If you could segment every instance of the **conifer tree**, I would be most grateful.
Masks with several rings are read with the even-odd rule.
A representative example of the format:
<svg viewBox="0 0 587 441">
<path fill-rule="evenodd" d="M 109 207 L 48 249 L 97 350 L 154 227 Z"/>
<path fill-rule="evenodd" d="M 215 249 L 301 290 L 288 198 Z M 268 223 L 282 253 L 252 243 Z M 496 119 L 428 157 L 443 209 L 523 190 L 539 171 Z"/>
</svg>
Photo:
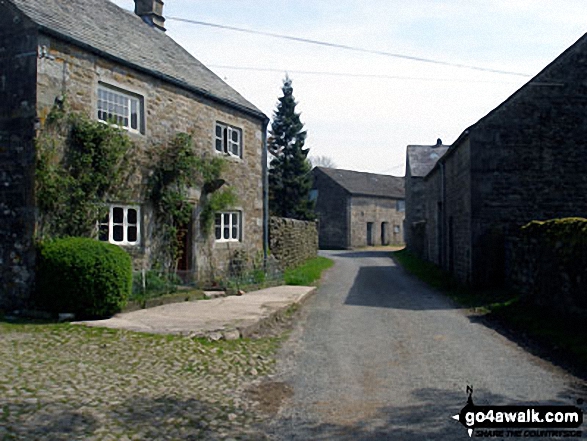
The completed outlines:
<svg viewBox="0 0 587 441">
<path fill-rule="evenodd" d="M 278 99 L 277 108 L 274 112 L 268 144 L 269 151 L 274 155 L 269 172 L 269 207 L 272 215 L 303 220 L 314 220 L 313 204 L 308 197 L 312 186 L 311 166 L 307 158 L 310 149 L 304 149 L 304 145 L 307 134 L 300 119 L 300 114 L 295 111 L 297 103 L 294 98 L 291 78 L 286 75 L 282 88 L 283 96 Z"/>
</svg>

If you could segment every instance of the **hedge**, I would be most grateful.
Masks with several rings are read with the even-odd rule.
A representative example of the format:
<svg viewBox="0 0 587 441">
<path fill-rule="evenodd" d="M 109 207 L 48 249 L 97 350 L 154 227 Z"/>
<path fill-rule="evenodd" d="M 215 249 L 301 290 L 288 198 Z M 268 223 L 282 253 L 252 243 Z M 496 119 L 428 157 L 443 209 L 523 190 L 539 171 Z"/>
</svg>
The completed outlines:
<svg viewBox="0 0 587 441">
<path fill-rule="evenodd" d="M 521 228 L 517 236 L 513 239 L 511 248 L 510 277 L 512 286 L 525 298 L 540 306 L 552 308 L 566 314 L 587 313 L 587 218 L 564 218 L 544 221 L 533 221 Z"/>
<path fill-rule="evenodd" d="M 39 244 L 38 251 L 38 261 L 36 301 L 40 308 L 55 313 L 74 313 L 77 318 L 101 318 L 110 316 L 118 312 L 125 306 L 131 292 L 132 282 L 131 257 L 118 246 L 87 238 L 62 238 Z"/>
</svg>

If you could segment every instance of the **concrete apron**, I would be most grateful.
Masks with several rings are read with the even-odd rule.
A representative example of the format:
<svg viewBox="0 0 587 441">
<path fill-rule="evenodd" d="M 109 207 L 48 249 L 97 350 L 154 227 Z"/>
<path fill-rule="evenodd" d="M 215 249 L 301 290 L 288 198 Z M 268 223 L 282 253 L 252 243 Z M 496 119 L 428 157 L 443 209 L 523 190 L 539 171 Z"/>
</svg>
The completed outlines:
<svg viewBox="0 0 587 441">
<path fill-rule="evenodd" d="M 147 309 L 118 314 L 109 319 L 101 320 L 73 322 L 81 325 L 119 329 L 158 334 L 169 334 L 208 338 L 212 340 L 245 338 L 250 336 L 258 330 L 276 320 L 292 306 L 301 303 L 316 291 L 316 287 L 294 286 L 278 286 L 247 293 L 241 296 L 232 296 L 213 299 L 169 304 Z"/>
</svg>

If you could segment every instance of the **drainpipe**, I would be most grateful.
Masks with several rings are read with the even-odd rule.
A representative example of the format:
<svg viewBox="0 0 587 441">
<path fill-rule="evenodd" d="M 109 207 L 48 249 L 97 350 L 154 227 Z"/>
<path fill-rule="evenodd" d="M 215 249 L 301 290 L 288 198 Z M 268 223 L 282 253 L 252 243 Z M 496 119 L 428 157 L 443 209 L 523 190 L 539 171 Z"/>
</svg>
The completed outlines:
<svg viewBox="0 0 587 441">
<path fill-rule="evenodd" d="M 265 271 L 267 271 L 267 264 L 269 249 L 269 205 L 268 201 L 269 193 L 268 170 L 268 163 L 267 128 L 270 119 L 266 118 L 263 123 L 262 142 L 262 162 L 263 196 L 263 245 L 264 267 Z"/>
</svg>

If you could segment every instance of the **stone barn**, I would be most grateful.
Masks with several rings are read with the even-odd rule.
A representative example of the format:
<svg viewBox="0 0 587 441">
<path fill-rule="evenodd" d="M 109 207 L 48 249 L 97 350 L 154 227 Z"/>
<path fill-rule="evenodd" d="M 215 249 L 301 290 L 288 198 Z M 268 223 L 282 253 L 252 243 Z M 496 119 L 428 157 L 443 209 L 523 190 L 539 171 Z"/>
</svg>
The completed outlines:
<svg viewBox="0 0 587 441">
<path fill-rule="evenodd" d="M 406 162 L 406 178 L 405 185 L 406 201 L 405 224 L 405 235 L 406 245 L 411 252 L 423 259 L 428 259 L 428 239 L 426 233 L 426 224 L 425 220 L 426 212 L 426 186 L 424 178 L 434 167 L 439 159 L 445 154 L 449 146 L 442 144 L 442 140 L 438 139 L 436 145 L 411 145 L 407 146 Z"/>
<path fill-rule="evenodd" d="M 392 176 L 323 167 L 316 167 L 312 170 L 314 181 L 312 194 L 316 201 L 316 211 L 319 223 L 319 245 L 321 249 L 349 249 L 369 246 L 392 245 L 402 245 L 404 240 L 405 193 L 404 188 L 404 178 Z"/>
<path fill-rule="evenodd" d="M 411 175 L 407 188 L 422 187 L 416 195 L 413 191 L 407 201 L 409 213 L 424 212 L 421 220 L 426 240 L 424 256 L 450 273 L 461 283 L 482 287 L 503 285 L 507 274 L 506 246 L 522 226 L 531 221 L 567 217 L 587 217 L 587 81 L 587 33 L 505 101 L 463 132 L 423 177 Z M 415 236 L 408 235 L 408 249 L 418 248 Z"/>
</svg>

